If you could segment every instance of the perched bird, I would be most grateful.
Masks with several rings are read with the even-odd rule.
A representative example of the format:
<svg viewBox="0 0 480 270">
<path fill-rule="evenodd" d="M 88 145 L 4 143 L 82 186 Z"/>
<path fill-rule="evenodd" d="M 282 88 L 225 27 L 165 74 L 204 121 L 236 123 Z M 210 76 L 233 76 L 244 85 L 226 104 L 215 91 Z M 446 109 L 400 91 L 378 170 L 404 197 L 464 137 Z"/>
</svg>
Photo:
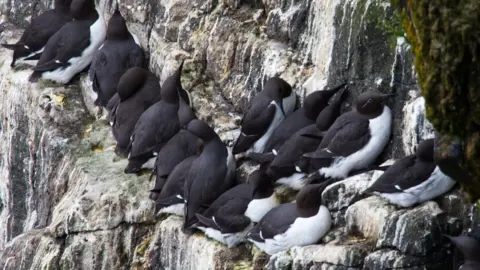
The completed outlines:
<svg viewBox="0 0 480 270">
<path fill-rule="evenodd" d="M 177 165 L 175 167 L 172 171 L 167 178 L 165 182 L 160 189 L 161 189 L 160 193 L 156 195 L 155 202 L 155 209 L 154 211 L 155 215 L 162 213 L 167 213 L 182 216 L 184 215 L 184 193 L 185 179 L 190 168 L 198 156 L 199 155 L 194 155 L 196 156 L 191 156 L 185 159 Z"/>
<path fill-rule="evenodd" d="M 242 119 L 241 126 L 241 133 L 234 145 L 233 150 L 233 154 L 238 154 L 244 152 L 263 152 L 268 140 L 272 135 L 275 129 L 294 109 L 296 100 L 296 96 L 290 85 L 281 78 L 275 77 L 268 80 L 263 90 L 254 97 L 250 103 Z"/>
<path fill-rule="evenodd" d="M 329 210 L 322 204 L 321 194 L 327 185 L 324 183 L 319 184 L 314 184 L 303 187 L 297 195 L 295 202 L 291 203 L 282 204 L 269 211 L 251 231 L 247 236 L 248 240 L 255 244 L 258 248 L 270 255 L 287 250 L 294 246 L 304 246 L 317 243 L 328 231 L 332 224 Z"/>
<path fill-rule="evenodd" d="M 61 84 L 66 84 L 77 74 L 85 69 L 91 62 L 94 54 L 104 41 L 106 34 L 106 27 L 102 12 L 95 9 L 95 4 L 93 0 L 72 0 L 70 11 L 73 17 L 73 21 L 67 23 L 49 39 L 41 56 L 29 79 L 32 82 L 36 82 L 39 78 L 51 80 Z"/>
<path fill-rule="evenodd" d="M 161 192 L 163 185 L 174 168 L 181 162 L 190 156 L 198 154 L 202 144 L 201 140 L 190 132 L 182 129 L 175 136 L 171 138 L 159 152 L 155 163 L 155 167 L 152 174 L 156 175 L 155 186 L 151 191 L 151 198 L 156 201 L 156 195 Z"/>
<path fill-rule="evenodd" d="M 356 102 L 356 109 L 341 115 L 333 124 L 323 136 L 323 140 L 315 152 L 303 154 L 305 158 L 318 159 L 321 161 L 318 165 L 310 161 L 310 171 L 318 171 L 314 174 L 319 178 L 336 178 L 338 179 L 347 177 L 351 171 L 365 168 L 373 164 L 384 149 L 390 139 L 391 132 L 392 116 L 391 111 L 385 104 L 386 100 L 393 95 L 373 92 L 365 92 L 359 96 Z"/>
<path fill-rule="evenodd" d="M 480 243 L 477 238 L 470 236 L 463 235 L 455 237 L 447 236 L 460 250 L 464 257 L 464 265 L 460 266 L 459 270 L 476 270 L 480 269 Z"/>
<path fill-rule="evenodd" d="M 145 59 L 143 51 L 136 37 L 131 34 L 128 29 L 125 21 L 121 14 L 117 3 L 116 8 L 108 24 L 106 36 L 106 40 L 95 53 L 89 71 L 89 78 L 95 95 L 96 95 L 94 104 L 102 107 L 106 107 L 109 101 L 117 91 L 117 84 L 122 75 L 130 68 L 135 67 L 143 67 Z"/>
<path fill-rule="evenodd" d="M 227 190 L 233 186 L 235 179 L 235 171 L 236 167 L 234 157 L 231 152 L 220 139 L 213 129 L 204 122 L 199 120 L 191 120 L 186 129 L 204 141 L 203 151 L 191 166 L 186 177 L 185 193 L 186 206 L 184 228 L 190 228 L 198 221 L 196 215 L 205 206 L 211 204 Z"/>
<path fill-rule="evenodd" d="M 397 161 L 376 180 L 365 192 L 375 194 L 401 207 L 407 207 L 433 199 L 443 194 L 448 191 L 454 186 L 456 182 L 442 172 L 436 164 L 434 160 L 434 139 L 429 139 L 420 142 L 415 154 L 407 156 Z"/>
<path fill-rule="evenodd" d="M 269 153 L 271 152 L 275 155 L 283 144 L 296 132 L 305 127 L 310 125 L 315 124 L 316 120 L 319 115 L 329 104 L 330 98 L 347 85 L 345 83 L 328 90 L 315 91 L 305 98 L 303 107 L 295 111 L 287 117 L 280 123 L 266 143 L 263 153 Z M 339 98 L 337 104 L 341 104 L 342 98 Z M 332 119 L 331 125 L 335 119 Z M 344 91 L 342 94 L 347 92 Z"/>
<path fill-rule="evenodd" d="M 267 199 L 274 195 L 272 181 L 266 177 L 263 171 L 257 170 L 250 174 L 247 183 L 238 185 L 228 190 L 212 203 L 212 205 L 202 214 L 197 213 L 196 215 L 199 220 L 199 225 L 196 227 L 204 232 L 207 236 L 227 245 L 230 248 L 244 242 L 247 234 L 252 227 L 253 221 L 249 214 L 253 214 L 258 221 L 270 210 L 279 204 L 275 200 L 271 201 Z M 263 205 L 259 205 L 259 201 L 263 201 Z M 252 204 L 253 200 L 257 202 Z"/>
<path fill-rule="evenodd" d="M 321 111 L 316 120 L 315 124 L 306 127 L 298 131 L 287 140 L 277 152 L 267 170 L 267 174 L 279 183 L 286 185 L 293 189 L 298 190 L 305 185 L 304 179 L 308 175 L 310 160 L 302 156 L 304 154 L 313 151 L 318 147 L 322 140 L 322 135 L 333 123 L 340 114 L 340 109 L 343 98 L 344 91 L 342 95 Z"/>
<path fill-rule="evenodd" d="M 14 44 L 2 44 L 2 46 L 13 51 L 13 58 L 10 66 L 13 68 L 17 62 L 24 62 L 30 65 L 27 61 L 34 61 L 39 60 L 41 55 L 48 40 L 60 29 L 67 23 L 71 21 L 72 17 L 70 13 L 70 8 L 71 0 L 54 0 L 54 9 L 46 11 L 38 16 L 33 18 L 31 22 L 25 30 L 19 41 Z M 32 62 L 33 66 L 37 63 Z"/>
<path fill-rule="evenodd" d="M 173 136 L 179 132 L 181 128 L 178 115 L 180 94 L 183 89 L 181 86 L 181 74 L 183 66 L 183 60 L 177 71 L 166 79 L 161 90 L 161 100 L 151 106 L 141 115 L 136 124 L 133 131 L 129 146 L 129 163 L 125 169 L 125 173 L 135 173 L 144 168 L 154 168 L 155 157 L 162 148 Z"/>
<path fill-rule="evenodd" d="M 116 153 L 121 156 L 128 156 L 128 147 L 135 125 L 142 114 L 151 106 L 161 100 L 161 88 L 158 78 L 152 73 L 142 68 L 135 67 L 126 71 L 119 80 L 117 87 L 117 92 L 107 105 L 110 109 L 110 123 L 112 127 L 112 132 L 117 142 L 116 149 Z"/>
</svg>

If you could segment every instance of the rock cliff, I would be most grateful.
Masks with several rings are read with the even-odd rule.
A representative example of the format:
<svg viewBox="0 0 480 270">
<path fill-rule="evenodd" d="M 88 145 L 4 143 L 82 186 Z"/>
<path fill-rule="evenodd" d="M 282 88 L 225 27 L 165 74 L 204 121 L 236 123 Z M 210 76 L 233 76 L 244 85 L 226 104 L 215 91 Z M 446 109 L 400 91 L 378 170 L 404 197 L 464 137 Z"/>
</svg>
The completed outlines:
<svg viewBox="0 0 480 270">
<path fill-rule="evenodd" d="M 113 151 L 114 142 L 108 125 L 99 115 L 85 91 L 88 85 L 84 74 L 66 87 L 46 83 L 30 84 L 27 80 L 30 71 L 24 69 L 10 70 L 10 52 L 0 48 L 0 119 L 1 123 L 0 162 L 0 266 L 4 269 L 384 269 L 449 269 L 453 262 L 451 249 L 441 233 L 457 233 L 470 226 L 471 208 L 460 191 L 455 190 L 436 200 L 411 209 L 398 209 L 377 197 L 366 197 L 360 193 L 382 172 L 370 172 L 347 179 L 328 188 L 323 195 L 334 217 L 334 227 L 319 245 L 297 248 L 269 257 L 247 244 L 231 250 L 199 234 L 188 236 L 181 233 L 179 217 L 153 218 L 153 203 L 147 199 L 151 185 L 147 176 L 123 175 L 126 160 L 116 157 Z M 395 31 L 397 18 L 387 1 L 371 0 L 220 0 L 170 0 L 154 1 L 120 0 L 120 9 L 129 22 L 129 29 L 138 36 L 148 56 L 150 69 L 163 80 L 176 68 L 179 59 L 187 58 L 182 83 L 191 93 L 197 114 L 215 127 L 225 142 L 229 143 L 238 135 L 238 126 L 244 106 L 270 76 L 279 75 L 292 85 L 302 101 L 307 93 L 343 82 L 349 82 L 349 96 L 343 110 L 348 110 L 359 93 L 369 90 L 395 93 L 397 97 L 390 103 L 395 119 L 392 140 L 380 161 L 397 158 L 413 152 L 419 140 L 433 136 L 433 129 L 424 116 L 424 102 L 417 87 L 410 47 Z M 51 1 L 3 0 L 1 6 L 2 23 L 1 43 L 16 41 L 30 18 L 51 5 Z M 98 4 L 109 19 L 113 1 L 101 0 Z"/>
</svg>

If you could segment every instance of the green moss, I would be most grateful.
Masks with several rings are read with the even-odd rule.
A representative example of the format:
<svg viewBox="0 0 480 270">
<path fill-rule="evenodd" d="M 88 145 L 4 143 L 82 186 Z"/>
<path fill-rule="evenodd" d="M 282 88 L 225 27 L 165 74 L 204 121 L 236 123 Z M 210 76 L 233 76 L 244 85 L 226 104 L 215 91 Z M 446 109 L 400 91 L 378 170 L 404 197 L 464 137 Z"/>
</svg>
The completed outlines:
<svg viewBox="0 0 480 270">
<path fill-rule="evenodd" d="M 402 23 L 412 47 L 415 58 L 415 65 L 423 95 L 426 101 L 427 118 L 431 121 L 437 131 L 453 138 L 459 138 L 462 142 L 464 152 L 459 165 L 470 173 L 471 179 L 458 179 L 474 200 L 480 197 L 480 93 L 479 89 L 480 85 L 480 41 L 478 33 L 480 26 L 480 0 L 392 0 L 392 4 L 401 8 Z"/>
<path fill-rule="evenodd" d="M 146 253 L 145 252 L 148 248 L 151 242 L 153 236 L 149 235 L 137 246 L 136 253 L 137 255 L 142 256 Z"/>
<path fill-rule="evenodd" d="M 388 41 L 390 47 L 395 48 L 396 44 L 397 37 L 405 37 L 405 32 L 402 26 L 402 21 L 400 12 L 396 9 L 392 9 L 388 7 L 388 0 L 373 0 L 369 7 L 367 15 L 367 19 L 368 23 L 374 24 L 375 28 L 385 33 L 389 36 Z"/>
<path fill-rule="evenodd" d="M 233 267 L 234 270 L 246 270 L 253 269 L 253 266 L 252 261 L 239 261 L 235 263 Z"/>
</svg>

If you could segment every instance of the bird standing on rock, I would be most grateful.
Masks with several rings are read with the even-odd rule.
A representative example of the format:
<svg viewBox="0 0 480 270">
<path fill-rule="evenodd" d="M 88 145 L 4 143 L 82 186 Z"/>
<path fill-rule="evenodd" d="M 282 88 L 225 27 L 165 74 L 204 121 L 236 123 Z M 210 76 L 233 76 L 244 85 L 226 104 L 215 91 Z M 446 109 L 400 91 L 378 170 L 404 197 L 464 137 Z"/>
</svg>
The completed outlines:
<svg viewBox="0 0 480 270">
<path fill-rule="evenodd" d="M 287 82 L 280 78 L 275 77 L 268 80 L 263 90 L 254 97 L 250 103 L 242 119 L 241 126 L 241 133 L 234 145 L 233 150 L 233 154 L 237 154 L 245 152 L 255 152 L 259 153 L 263 152 L 268 140 L 272 135 L 275 129 L 294 109 L 296 101 L 296 97 L 295 93 Z"/>
<path fill-rule="evenodd" d="M 263 153 L 266 154 L 275 155 L 285 142 L 295 133 L 299 130 L 307 126 L 314 124 L 318 116 L 329 104 L 330 98 L 347 85 L 345 83 L 328 90 L 324 90 L 316 91 L 310 94 L 305 98 L 303 107 L 295 111 L 284 119 L 275 130 L 272 135 L 268 140 Z M 341 97 L 340 99 L 340 105 L 341 103 Z"/>
<path fill-rule="evenodd" d="M 72 17 L 70 13 L 70 8 L 71 0 L 55 0 L 54 5 L 54 9 L 45 11 L 45 12 L 38 16 L 33 18 L 30 24 L 28 25 L 19 41 L 14 44 L 2 44 L 2 46 L 13 51 L 13 58 L 10 66 L 13 68 L 19 62 L 29 63 L 28 61 L 34 61 L 39 60 L 45 46 L 50 38 L 67 23 L 71 21 Z M 35 65 L 37 63 L 30 63 Z"/>
<path fill-rule="evenodd" d="M 308 174 L 310 161 L 308 158 L 303 157 L 303 154 L 313 151 L 317 148 L 323 139 L 322 134 L 328 130 L 340 114 L 341 105 L 346 92 L 346 88 L 338 98 L 320 112 L 316 120 L 315 124 L 306 127 L 292 135 L 278 151 L 267 170 L 267 174 L 274 179 L 277 183 L 286 185 L 293 189 L 298 190 L 306 184 L 303 180 Z"/>
<path fill-rule="evenodd" d="M 433 199 L 443 194 L 448 191 L 454 186 L 456 182 L 442 172 L 436 164 L 434 160 L 434 139 L 429 139 L 420 142 L 417 149 L 416 154 L 407 156 L 397 161 L 378 178 L 365 192 L 375 194 L 401 207 L 407 207 Z"/>
<path fill-rule="evenodd" d="M 117 155 L 124 156 L 128 156 L 128 148 L 133 131 L 138 120 L 145 111 L 152 105 L 161 100 L 161 88 L 158 78 L 152 73 L 142 68 L 134 67 L 125 72 L 120 79 L 117 85 L 117 92 L 110 101 L 107 107 L 110 111 L 110 124 L 112 127 L 112 132 L 117 143 L 116 148 Z"/>
<path fill-rule="evenodd" d="M 106 27 L 102 12 L 96 10 L 94 0 L 73 0 L 71 4 L 70 10 L 73 17 L 73 21 L 67 23 L 49 39 L 41 56 L 29 79 L 32 82 L 36 82 L 39 78 L 51 80 L 60 84 L 67 84 L 77 74 L 84 70 L 91 62 L 94 54 L 105 40 L 106 32 Z"/>
<path fill-rule="evenodd" d="M 177 71 L 171 76 L 166 79 L 161 90 L 161 100 L 151 106 L 141 115 L 136 124 L 130 140 L 129 149 L 129 163 L 125 169 L 125 173 L 135 173 L 144 168 L 148 168 L 152 169 L 154 167 L 155 157 L 161 149 L 174 135 L 178 133 L 181 128 L 178 115 L 180 94 L 183 90 L 181 83 L 181 74 L 183 66 L 183 60 Z"/>
<path fill-rule="evenodd" d="M 317 243 L 330 229 L 332 223 L 329 210 L 322 204 L 322 198 L 321 194 L 326 187 L 327 183 L 307 185 L 300 190 L 296 197 L 296 201 L 292 203 L 281 204 L 269 211 L 251 231 L 246 237 L 260 249 L 270 255 L 286 250 L 294 246 L 304 246 Z"/>
<path fill-rule="evenodd" d="M 106 40 L 99 49 L 95 52 L 89 73 L 89 78 L 93 88 L 94 104 L 102 107 L 106 107 L 109 101 L 117 91 L 117 85 L 119 80 L 126 70 L 133 67 L 144 67 L 144 54 L 138 40 L 129 31 L 125 21 L 121 14 L 117 2 L 115 10 L 108 24 L 106 36 Z"/>
<path fill-rule="evenodd" d="M 227 190 L 234 186 L 236 165 L 234 157 L 231 152 L 220 139 L 213 129 L 204 122 L 199 120 L 193 120 L 188 124 L 187 129 L 203 141 L 203 150 L 199 157 L 192 163 L 185 180 L 185 199 L 186 203 L 184 228 L 189 228 L 199 221 L 195 215 L 202 212 L 202 209 L 211 204 Z"/>
<path fill-rule="evenodd" d="M 229 247 L 233 247 L 245 241 L 245 237 L 253 225 L 252 222 L 257 222 L 270 210 L 279 204 L 275 199 L 272 201 L 268 199 L 274 195 L 273 185 L 272 180 L 265 176 L 264 171 L 258 170 L 250 174 L 248 178 L 248 183 L 238 185 L 228 190 L 212 203 L 212 205 L 202 214 L 197 213 L 196 215 L 200 222 L 196 227 L 204 232 L 207 236 L 227 245 Z"/>
<path fill-rule="evenodd" d="M 317 178 L 323 179 L 328 178 L 342 179 L 347 177 L 351 171 L 366 168 L 372 165 L 390 140 L 392 119 L 391 110 L 385 104 L 387 100 L 393 94 L 384 94 L 376 92 L 365 92 L 358 97 L 355 110 L 342 114 L 333 124 L 323 136 L 323 140 L 315 152 L 304 154 L 305 157 L 312 159 L 319 159 L 317 164 L 315 160 L 310 161 L 310 171 L 317 171 L 314 175 L 306 179 L 307 182 Z"/>
<path fill-rule="evenodd" d="M 184 196 L 185 184 L 186 186 L 185 180 L 189 170 L 193 162 L 197 159 L 198 155 L 194 155 L 189 157 L 185 159 L 177 165 L 175 167 L 169 175 L 161 187 L 155 187 L 154 189 L 160 190 L 160 193 L 152 192 L 151 195 L 154 194 L 151 199 L 155 199 L 155 209 L 154 211 L 155 215 L 162 213 L 167 213 L 176 215 L 183 216 L 185 212 L 184 206 L 185 202 Z"/>
</svg>

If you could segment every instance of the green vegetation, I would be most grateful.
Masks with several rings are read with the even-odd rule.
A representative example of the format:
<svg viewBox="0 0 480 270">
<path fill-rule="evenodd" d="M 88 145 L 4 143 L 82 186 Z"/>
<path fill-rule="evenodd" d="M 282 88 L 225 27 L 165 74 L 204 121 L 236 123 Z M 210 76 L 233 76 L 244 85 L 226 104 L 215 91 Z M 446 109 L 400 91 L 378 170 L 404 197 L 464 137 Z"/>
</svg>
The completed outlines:
<svg viewBox="0 0 480 270">
<path fill-rule="evenodd" d="M 470 176 L 456 179 L 471 196 L 473 200 L 480 198 L 480 77 L 480 0 L 392 0 L 392 4 L 400 8 L 401 12 L 402 24 L 413 50 L 415 57 L 415 65 L 418 75 L 419 83 L 426 101 L 427 117 L 432 123 L 436 130 L 453 141 L 457 138 L 462 142 L 462 154 L 457 159 L 461 168 L 467 170 Z"/>
</svg>

